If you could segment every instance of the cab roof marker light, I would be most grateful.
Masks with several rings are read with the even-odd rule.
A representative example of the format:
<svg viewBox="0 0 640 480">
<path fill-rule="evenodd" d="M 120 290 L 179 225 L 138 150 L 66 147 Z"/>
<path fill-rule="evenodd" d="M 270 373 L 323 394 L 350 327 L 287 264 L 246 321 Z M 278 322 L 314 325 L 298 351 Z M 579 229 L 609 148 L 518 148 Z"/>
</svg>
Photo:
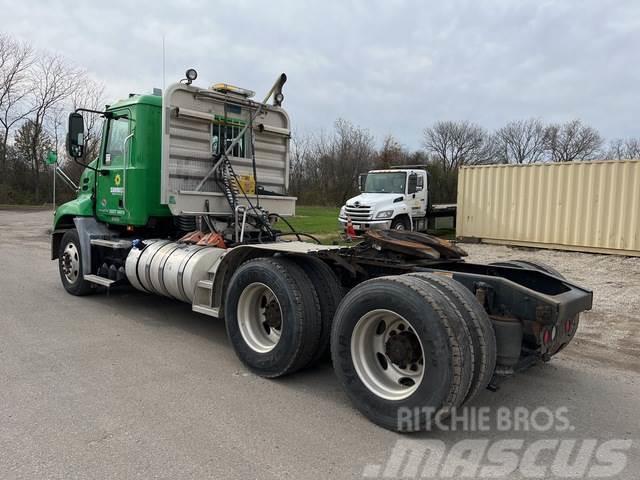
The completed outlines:
<svg viewBox="0 0 640 480">
<path fill-rule="evenodd" d="M 225 83 L 217 83 L 213 85 L 210 89 L 221 93 L 233 93 L 242 96 L 246 98 L 251 98 L 255 96 L 255 92 L 251 90 L 246 89 Z"/>
</svg>

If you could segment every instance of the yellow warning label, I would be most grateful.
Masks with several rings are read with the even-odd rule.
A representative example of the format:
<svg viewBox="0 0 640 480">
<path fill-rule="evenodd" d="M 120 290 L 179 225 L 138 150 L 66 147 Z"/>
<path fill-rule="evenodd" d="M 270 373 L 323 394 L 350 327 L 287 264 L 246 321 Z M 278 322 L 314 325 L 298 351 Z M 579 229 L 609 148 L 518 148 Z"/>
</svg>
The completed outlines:
<svg viewBox="0 0 640 480">
<path fill-rule="evenodd" d="M 235 183 L 237 187 L 241 190 L 246 194 L 251 195 L 255 194 L 256 185 L 255 178 L 251 175 L 239 175 L 237 181 L 233 178 L 233 183 Z"/>
<path fill-rule="evenodd" d="M 116 174 L 114 178 L 114 182 L 116 186 L 119 186 L 121 183 L 121 178 L 120 174 Z"/>
</svg>

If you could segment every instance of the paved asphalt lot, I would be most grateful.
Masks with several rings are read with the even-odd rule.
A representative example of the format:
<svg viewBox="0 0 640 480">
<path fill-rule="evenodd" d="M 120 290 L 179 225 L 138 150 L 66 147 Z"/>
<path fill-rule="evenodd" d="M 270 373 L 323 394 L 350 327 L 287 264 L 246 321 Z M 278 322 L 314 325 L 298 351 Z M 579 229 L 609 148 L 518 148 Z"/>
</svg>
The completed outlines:
<svg viewBox="0 0 640 480">
<path fill-rule="evenodd" d="M 273 382 L 249 374 L 234 356 L 221 322 L 191 312 L 187 305 L 125 289 L 106 295 L 77 298 L 65 293 L 59 281 L 56 263 L 49 260 L 48 228 L 51 212 L 0 211 L 0 478 L 145 478 L 297 479 L 360 478 L 367 464 L 384 465 L 396 441 L 404 437 L 381 429 L 368 422 L 352 408 L 327 365 Z M 577 344 L 549 363 L 532 369 L 506 382 L 497 393 L 485 392 L 475 405 L 570 408 L 569 418 L 575 429 L 566 438 L 633 439 L 626 472 L 618 478 L 636 478 L 640 467 L 640 376 L 638 368 L 602 357 L 589 358 L 588 347 Z M 549 437 L 549 432 L 496 432 L 470 434 L 474 438 L 523 438 L 527 441 Z M 470 435 L 461 432 L 431 433 L 410 439 L 437 438 L 450 445 Z"/>
</svg>

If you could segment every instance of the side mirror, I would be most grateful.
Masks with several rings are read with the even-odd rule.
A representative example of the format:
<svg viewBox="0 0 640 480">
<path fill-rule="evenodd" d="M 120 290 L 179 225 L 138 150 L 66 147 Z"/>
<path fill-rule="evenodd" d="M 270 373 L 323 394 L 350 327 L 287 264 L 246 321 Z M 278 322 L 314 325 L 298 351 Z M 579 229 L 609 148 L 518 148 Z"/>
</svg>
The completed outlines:
<svg viewBox="0 0 640 480">
<path fill-rule="evenodd" d="M 416 193 L 417 189 L 417 183 L 418 177 L 417 179 L 417 174 L 413 173 L 409 175 L 407 191 L 408 191 L 408 194 L 412 194 Z"/>
<path fill-rule="evenodd" d="M 84 153 L 84 124 L 83 117 L 80 113 L 74 112 L 69 115 L 68 123 L 67 144 L 67 150 L 69 155 L 74 158 L 81 158 Z"/>
<path fill-rule="evenodd" d="M 358 178 L 358 183 L 359 191 L 362 192 L 365 190 L 365 186 L 366 182 L 367 174 L 360 174 Z"/>
</svg>

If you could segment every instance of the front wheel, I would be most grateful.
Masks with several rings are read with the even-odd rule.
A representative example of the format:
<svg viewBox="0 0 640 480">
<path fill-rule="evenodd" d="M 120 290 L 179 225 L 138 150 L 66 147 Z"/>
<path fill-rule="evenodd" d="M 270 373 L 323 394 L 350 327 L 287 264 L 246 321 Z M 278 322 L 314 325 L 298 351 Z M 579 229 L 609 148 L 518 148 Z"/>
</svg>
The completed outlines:
<svg viewBox="0 0 640 480">
<path fill-rule="evenodd" d="M 60 277 L 65 290 L 72 295 L 81 296 L 89 294 L 93 291 L 93 285 L 84 279 L 83 270 L 82 251 L 77 230 L 74 229 L 66 231 L 61 240 L 58 261 Z"/>
<path fill-rule="evenodd" d="M 396 217 L 392 222 L 391 227 L 392 230 L 396 230 L 401 231 L 410 230 L 409 220 L 405 217 L 401 216 L 400 217 Z"/>
</svg>

